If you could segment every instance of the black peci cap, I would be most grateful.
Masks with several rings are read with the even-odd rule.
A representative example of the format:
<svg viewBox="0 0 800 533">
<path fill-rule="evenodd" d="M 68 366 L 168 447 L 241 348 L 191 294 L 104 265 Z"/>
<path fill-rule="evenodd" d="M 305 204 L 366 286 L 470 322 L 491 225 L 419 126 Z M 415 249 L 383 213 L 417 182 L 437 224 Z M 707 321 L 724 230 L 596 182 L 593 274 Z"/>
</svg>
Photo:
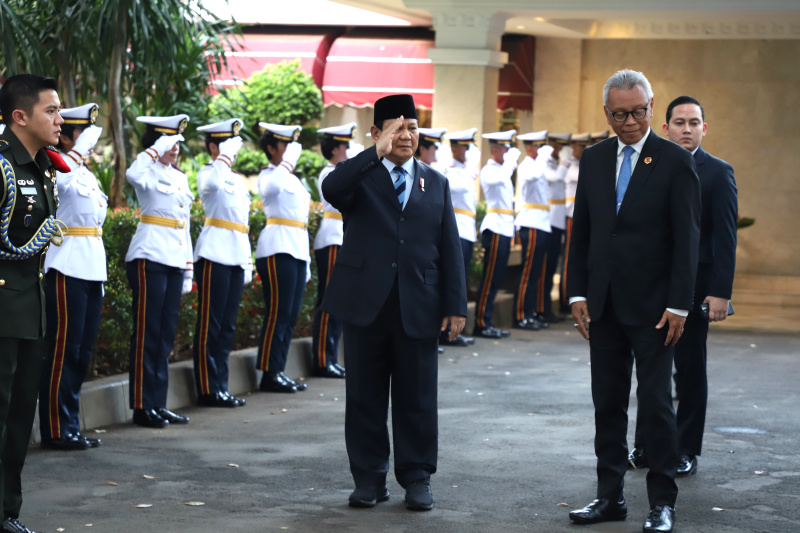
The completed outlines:
<svg viewBox="0 0 800 533">
<path fill-rule="evenodd" d="M 382 128 L 384 120 L 396 119 L 402 116 L 407 119 L 418 119 L 413 98 L 410 94 L 397 94 L 384 97 L 376 101 L 374 107 L 374 123 L 378 128 Z"/>
</svg>

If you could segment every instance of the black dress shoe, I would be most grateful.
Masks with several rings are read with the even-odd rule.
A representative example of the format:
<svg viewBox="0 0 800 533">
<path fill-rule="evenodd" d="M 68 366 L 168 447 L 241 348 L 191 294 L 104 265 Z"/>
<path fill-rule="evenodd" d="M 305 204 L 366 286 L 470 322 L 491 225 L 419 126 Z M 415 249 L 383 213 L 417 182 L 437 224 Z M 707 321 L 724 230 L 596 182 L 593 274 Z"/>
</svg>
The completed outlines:
<svg viewBox="0 0 800 533">
<path fill-rule="evenodd" d="M 243 406 L 246 404 L 246 399 L 233 396 L 227 391 L 226 391 L 222 393 L 221 394 L 228 398 L 232 399 L 234 402 L 236 407 Z"/>
<path fill-rule="evenodd" d="M 446 351 L 441 347 L 437 347 L 437 353 L 440 355 L 444 353 Z"/>
<path fill-rule="evenodd" d="M 459 334 L 451 342 L 449 339 L 449 335 L 442 333 L 440 336 L 440 345 L 461 347 L 465 347 L 469 345 L 467 338 Z"/>
<path fill-rule="evenodd" d="M 498 330 L 500 333 L 501 337 L 509 337 L 511 333 L 509 330 L 498 329 Z"/>
<path fill-rule="evenodd" d="M 281 373 L 282 378 L 291 384 L 295 387 L 297 391 L 302 391 L 307 390 L 308 386 L 307 384 L 302 382 L 298 382 L 290 378 L 283 373 Z"/>
<path fill-rule="evenodd" d="M 145 410 L 139 409 L 135 409 L 133 415 L 133 423 L 140 426 L 154 428 L 162 428 L 167 426 L 169 422 L 163 418 L 153 409 Z"/>
<path fill-rule="evenodd" d="M 535 312 L 531 318 L 538 323 L 541 329 L 545 329 L 549 327 L 550 323 L 547 320 L 543 315 Z"/>
<path fill-rule="evenodd" d="M 368 486 L 356 487 L 349 497 L 349 504 L 351 507 L 362 508 L 369 508 L 373 507 L 379 502 L 383 502 L 388 500 L 390 496 L 388 489 L 385 485 L 381 486 Z"/>
<path fill-rule="evenodd" d="M 171 411 L 165 408 L 159 408 L 155 410 L 159 416 L 170 423 L 172 425 L 185 425 L 189 423 L 189 418 L 178 414 Z"/>
<path fill-rule="evenodd" d="M 561 317 L 556 315 L 551 311 L 552 312 L 545 313 L 541 315 L 548 323 L 557 323 L 561 322 L 565 319 Z"/>
<path fill-rule="evenodd" d="M 647 457 L 643 448 L 635 448 L 629 453 L 628 460 L 628 469 L 643 469 L 649 466 Z"/>
<path fill-rule="evenodd" d="M 198 396 L 197 405 L 207 407 L 233 408 L 238 406 L 235 397 L 218 392 L 213 394 L 203 394 Z"/>
<path fill-rule="evenodd" d="M 696 456 L 684 455 L 680 457 L 678 466 L 676 476 L 683 477 L 696 474 L 698 465 L 698 461 Z"/>
<path fill-rule="evenodd" d="M 411 483 L 406 489 L 405 502 L 407 509 L 424 511 L 431 510 L 434 502 L 430 485 L 430 480 L 426 478 Z"/>
<path fill-rule="evenodd" d="M 315 368 L 312 374 L 317 377 L 344 379 L 346 374 L 335 366 L 330 363 L 328 366 Z"/>
<path fill-rule="evenodd" d="M 89 448 L 89 444 L 83 436 L 79 434 L 77 435 L 68 433 L 57 439 L 47 439 L 43 438 L 41 444 L 42 447 L 47 449 L 62 450 L 85 450 Z"/>
<path fill-rule="evenodd" d="M 475 339 L 474 337 L 459 335 L 464 339 L 468 346 L 469 345 L 474 345 L 475 343 Z"/>
<path fill-rule="evenodd" d="M 540 329 L 538 323 L 526 318 L 520 321 L 517 321 L 512 324 L 512 328 L 517 329 L 536 331 Z"/>
<path fill-rule="evenodd" d="M 625 520 L 627 516 L 627 506 L 623 495 L 622 494 L 617 502 L 613 502 L 606 498 L 596 499 L 584 508 L 572 511 L 568 515 L 573 522 L 580 524 L 590 524 L 608 521 L 616 521 Z"/>
<path fill-rule="evenodd" d="M 259 386 L 259 390 L 263 392 L 297 393 L 297 388 L 293 383 L 295 382 L 289 382 L 282 373 L 278 374 L 272 374 L 264 373 Z"/>
<path fill-rule="evenodd" d="M 661 533 L 671 533 L 673 530 L 675 518 L 675 512 L 674 508 L 668 505 L 656 506 L 651 509 L 643 526 L 643 531 L 646 533 L 656 532 Z"/>
<path fill-rule="evenodd" d="M 80 433 L 77 433 L 76 436 L 85 440 L 90 448 L 96 448 L 102 445 L 102 440 L 99 438 L 91 438 L 84 435 Z"/>
<path fill-rule="evenodd" d="M 17 518 L 12 517 L 8 517 L 3 521 L 2 528 L 2 532 L 17 533 L 38 533 L 24 526 Z"/>
<path fill-rule="evenodd" d="M 493 326 L 488 326 L 482 329 L 476 327 L 472 334 L 476 337 L 479 337 L 497 339 L 502 338 L 501 330 Z"/>
<path fill-rule="evenodd" d="M 337 363 L 333 363 L 334 368 L 335 367 L 341 372 L 346 375 L 346 371 L 345 367 Z"/>
</svg>

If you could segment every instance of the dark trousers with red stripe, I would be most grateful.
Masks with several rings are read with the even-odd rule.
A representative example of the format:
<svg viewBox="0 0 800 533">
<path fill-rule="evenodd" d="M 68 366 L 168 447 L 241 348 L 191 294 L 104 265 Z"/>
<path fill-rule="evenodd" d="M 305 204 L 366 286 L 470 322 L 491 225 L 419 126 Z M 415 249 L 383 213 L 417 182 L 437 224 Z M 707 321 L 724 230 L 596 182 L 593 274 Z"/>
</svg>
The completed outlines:
<svg viewBox="0 0 800 533">
<path fill-rule="evenodd" d="M 526 318 L 531 318 L 536 311 L 539 298 L 539 282 L 541 277 L 550 233 L 533 228 L 521 227 L 519 232 L 522 249 L 522 270 L 515 295 L 514 306 L 514 317 L 516 321 L 521 321 Z"/>
<path fill-rule="evenodd" d="M 511 238 L 486 230 L 481 233 L 481 241 L 484 248 L 483 275 L 479 289 L 476 304 L 476 329 L 480 330 L 493 325 L 492 319 L 495 297 L 502 284 L 507 266 L 510 252 Z"/>
<path fill-rule="evenodd" d="M 283 253 L 256 259 L 256 267 L 262 283 L 266 309 L 258 347 L 257 368 L 274 376 L 284 371 L 293 332 L 303 299 L 306 282 L 306 262 L 287 254 Z"/>
<path fill-rule="evenodd" d="M 402 324 L 397 281 L 374 322 L 362 328 L 348 323 L 344 325 L 346 373 L 345 437 L 350 467 L 356 486 L 383 486 L 389 467 L 390 443 L 387 425 L 387 414 L 391 398 L 395 477 L 401 486 L 405 487 L 436 472 L 438 447 L 437 379 L 438 371 L 438 338 L 417 339 L 407 336 Z"/>
<path fill-rule="evenodd" d="M 569 251 L 572 233 L 572 225 L 573 221 L 572 217 L 566 217 L 566 227 L 564 241 L 564 257 L 561 266 L 560 276 L 559 295 L 561 311 L 566 313 L 570 312 L 569 298 L 567 296 L 567 268 L 569 260 Z"/>
<path fill-rule="evenodd" d="M 129 360 L 129 373 L 130 405 L 132 409 L 153 409 L 166 407 L 169 371 L 168 358 L 174 344 L 179 314 L 184 271 L 180 268 L 170 266 L 144 259 L 139 259 L 126 263 L 127 276 L 133 293 L 133 327 Z"/>
<path fill-rule="evenodd" d="M 51 269 L 47 274 L 46 290 L 47 338 L 48 351 L 44 362 L 39 397 L 40 432 L 43 440 L 57 439 L 81 432 L 79 410 L 81 388 L 87 374 L 101 319 L 103 293 L 102 282 L 79 279 Z"/>
<path fill-rule="evenodd" d="M 545 274 L 543 286 L 543 296 L 540 300 L 542 304 L 537 311 L 546 314 L 552 312 L 552 297 L 550 296 L 553 288 L 553 279 L 561 256 L 564 250 L 563 238 L 564 230 L 558 228 L 552 227 L 550 236 L 548 242 L 545 263 Z"/>
<path fill-rule="evenodd" d="M 243 289 L 244 271 L 242 267 L 225 265 L 200 258 L 194 265 L 198 291 L 198 314 L 193 346 L 194 374 L 197 392 L 200 396 L 228 392 L 229 365 L 228 361 L 233 341 L 237 315 Z"/>
<path fill-rule="evenodd" d="M 321 368 L 338 363 L 338 347 L 343 328 L 342 323 L 329 314 L 321 310 L 326 288 L 340 246 L 332 245 L 314 251 L 318 273 L 318 288 L 314 321 L 312 350 L 313 354 L 313 360 L 315 367 Z"/>
</svg>

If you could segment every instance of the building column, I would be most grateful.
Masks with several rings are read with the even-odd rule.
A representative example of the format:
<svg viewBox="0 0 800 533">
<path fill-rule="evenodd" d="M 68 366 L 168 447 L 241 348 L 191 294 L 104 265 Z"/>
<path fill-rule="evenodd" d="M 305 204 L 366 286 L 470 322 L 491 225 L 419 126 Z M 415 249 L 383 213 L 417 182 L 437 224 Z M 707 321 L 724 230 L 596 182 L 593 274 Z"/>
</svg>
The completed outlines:
<svg viewBox="0 0 800 533">
<path fill-rule="evenodd" d="M 438 127 L 446 127 L 451 132 L 475 127 L 479 128 L 476 137 L 485 162 L 488 152 L 488 144 L 479 140 L 482 133 L 497 130 L 497 106 L 499 69 L 509 61 L 507 54 L 500 51 L 501 39 L 504 32 L 506 16 L 498 13 L 474 11 L 461 13 L 445 12 L 433 13 L 436 46 L 427 52 L 435 67 L 435 74 L 432 125 Z"/>
<path fill-rule="evenodd" d="M 582 40 L 578 39 L 543 37 L 536 37 L 536 46 L 534 82 L 533 130 L 537 131 L 547 129 L 554 133 L 580 133 L 581 87 Z"/>
</svg>

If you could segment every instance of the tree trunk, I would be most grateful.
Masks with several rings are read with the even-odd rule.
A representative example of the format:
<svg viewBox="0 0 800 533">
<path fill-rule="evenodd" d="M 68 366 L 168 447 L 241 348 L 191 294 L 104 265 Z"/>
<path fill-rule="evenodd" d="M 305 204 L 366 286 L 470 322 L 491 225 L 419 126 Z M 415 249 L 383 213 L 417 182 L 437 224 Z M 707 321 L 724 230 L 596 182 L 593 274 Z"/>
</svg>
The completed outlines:
<svg viewBox="0 0 800 533">
<path fill-rule="evenodd" d="M 61 89 L 62 106 L 68 108 L 77 107 L 77 102 L 75 82 L 75 78 L 72 71 L 72 68 L 65 54 L 58 49 L 54 49 L 53 54 L 59 73 Z"/>
<path fill-rule="evenodd" d="M 123 123 L 121 84 L 121 75 L 124 67 L 125 55 L 127 43 L 126 31 L 128 10 L 128 1 L 122 1 L 117 14 L 115 38 L 111 53 L 109 76 L 109 127 L 111 135 L 114 156 L 113 161 L 114 172 L 109 190 L 109 207 L 114 208 L 122 205 L 123 201 L 122 193 L 126 178 L 125 174 L 127 165 Z"/>
</svg>

